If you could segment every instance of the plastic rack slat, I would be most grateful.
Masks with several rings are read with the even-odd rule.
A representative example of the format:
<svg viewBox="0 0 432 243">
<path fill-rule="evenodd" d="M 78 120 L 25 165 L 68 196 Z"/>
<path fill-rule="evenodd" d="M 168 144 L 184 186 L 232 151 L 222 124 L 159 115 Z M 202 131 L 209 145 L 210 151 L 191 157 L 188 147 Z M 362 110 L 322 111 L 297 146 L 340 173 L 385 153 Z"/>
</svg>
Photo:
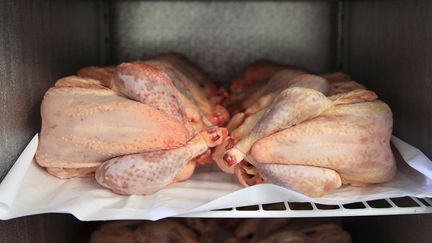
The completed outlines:
<svg viewBox="0 0 432 243">
<path fill-rule="evenodd" d="M 312 208 L 300 209 L 291 209 L 288 202 L 284 201 L 285 210 L 265 210 L 263 205 L 254 205 L 254 209 L 238 210 L 235 207 L 230 210 L 221 210 L 196 212 L 179 215 L 176 217 L 191 217 L 214 218 L 271 218 L 318 217 L 334 217 L 357 216 L 391 215 L 414 214 L 421 214 L 432 213 L 432 200 L 428 198 L 421 198 L 431 205 L 425 205 L 420 199 L 413 197 L 409 197 L 419 206 L 399 207 L 393 202 L 391 198 L 386 198 L 385 201 L 387 201 L 391 207 L 381 208 L 377 208 L 371 207 L 366 201 L 360 201 L 366 208 L 346 208 L 340 204 L 334 204 L 339 208 L 319 209 L 315 203 L 310 203 Z"/>
</svg>

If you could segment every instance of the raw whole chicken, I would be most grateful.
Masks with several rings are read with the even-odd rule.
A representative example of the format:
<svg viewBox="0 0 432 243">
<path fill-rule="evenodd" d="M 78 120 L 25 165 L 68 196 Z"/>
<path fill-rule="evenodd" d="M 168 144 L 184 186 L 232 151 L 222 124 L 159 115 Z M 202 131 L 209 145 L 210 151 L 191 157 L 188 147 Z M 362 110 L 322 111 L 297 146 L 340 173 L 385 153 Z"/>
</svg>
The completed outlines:
<svg viewBox="0 0 432 243">
<path fill-rule="evenodd" d="M 305 243 L 314 242 L 319 243 L 323 242 L 328 243 L 351 243 L 351 238 L 349 233 L 345 231 L 336 223 L 334 219 L 288 219 L 284 218 L 266 219 L 260 218 L 262 219 L 243 219 L 235 229 L 234 229 L 231 237 L 224 241 L 224 243 L 261 243 L 265 242 L 270 243 L 288 242 L 297 243 Z"/>
<path fill-rule="evenodd" d="M 177 89 L 172 80 L 162 69 L 139 62 L 119 65 L 113 74 L 110 69 L 100 69 L 110 78 L 98 80 L 81 78 L 73 76 L 59 80 L 46 94 L 41 107 L 42 127 L 38 149 L 36 155 L 36 161 L 53 175 L 63 178 L 67 178 L 92 173 L 97 169 L 96 180 L 102 185 L 120 194 L 147 194 L 152 193 L 170 184 L 187 179 L 193 172 L 196 162 L 205 161 L 209 155 L 209 149 L 223 142 L 227 136 L 226 129 L 213 126 L 206 122 L 200 109 Z"/>
<path fill-rule="evenodd" d="M 199 238 L 192 230 L 178 222 L 170 219 L 161 220 L 153 222 L 151 221 L 122 221 L 105 223 L 98 229 L 92 233 L 90 243 L 148 243 L 152 242 L 169 243 L 175 242 L 194 243 L 200 242 Z"/>
<path fill-rule="evenodd" d="M 230 139 L 215 148 L 212 156 L 214 160 L 223 171 L 227 173 L 234 173 L 234 167 L 229 167 L 225 164 L 223 157 L 226 149 L 233 146 L 236 142 L 246 136 L 249 132 L 250 128 L 254 126 L 259 118 L 261 117 L 265 107 L 269 106 L 275 98 L 283 90 L 277 90 L 272 93 L 261 97 L 252 105 L 243 112 L 236 113 L 227 125 L 227 128 L 230 134 Z M 278 81 L 286 87 L 301 87 L 314 89 L 324 94 L 327 94 L 330 88 L 328 82 L 323 78 L 309 74 L 303 74 L 293 77 L 290 75 L 286 75 L 284 81 Z"/>
<path fill-rule="evenodd" d="M 230 238 L 224 241 L 224 243 L 253 243 L 260 242 L 267 237 L 279 229 L 285 226 L 289 223 L 291 219 L 287 218 L 276 218 L 272 219 L 258 218 L 252 219 L 243 219 L 239 224 L 233 231 L 233 236 Z"/>
<path fill-rule="evenodd" d="M 90 243 L 137 243 L 137 238 L 135 234 L 135 229 L 139 226 L 140 222 L 138 221 L 117 221 L 119 222 L 114 221 L 114 222 L 105 223 L 91 234 Z"/>
<path fill-rule="evenodd" d="M 311 196 L 320 196 L 343 184 L 362 185 L 385 182 L 391 180 L 395 173 L 395 162 L 390 147 L 390 140 L 392 124 L 392 115 L 388 106 L 384 103 L 373 99 L 365 95 L 365 102 L 344 101 L 344 104 L 334 104 L 344 99 L 336 99 L 333 104 L 319 115 L 313 114 L 314 119 L 306 119 L 300 118 L 301 122 L 287 129 L 284 129 L 257 140 L 250 149 L 250 161 L 258 161 L 261 163 L 253 163 L 256 167 L 264 181 L 288 187 Z M 246 139 L 256 139 L 253 130 L 245 140 L 239 142 L 240 147 L 249 143 Z"/>
<path fill-rule="evenodd" d="M 133 243 L 160 242 L 209 243 L 213 242 L 236 243 L 282 242 L 315 243 L 351 243 L 351 238 L 348 232 L 343 229 L 334 219 L 288 219 L 284 218 L 276 219 L 241 219 L 237 218 L 225 219 L 209 219 L 189 218 L 187 219 L 165 219 L 157 221 L 117 221 L 104 223 L 96 230 L 91 235 L 90 243 Z M 225 226 L 227 225 L 236 225 L 228 229 Z M 223 220 L 223 225 L 217 224 Z"/>
<path fill-rule="evenodd" d="M 333 224 L 324 224 L 322 225 L 314 226 L 296 230 L 292 229 L 288 226 L 288 227 L 279 231 L 269 235 L 260 241 L 258 242 L 265 243 L 351 243 L 351 238 L 348 232 L 344 231 L 340 226 Z"/>
<path fill-rule="evenodd" d="M 390 108 L 384 103 L 378 100 L 376 95 L 351 79 L 347 75 L 340 73 L 327 74 L 320 77 L 289 69 L 276 73 L 264 87 L 247 99 L 240 102 L 244 111 L 233 116 L 227 127 L 230 133 L 230 139 L 216 148 L 212 156 L 224 172 L 236 174 L 242 184 L 248 186 L 260 183 L 271 183 L 289 188 L 313 197 L 319 197 L 344 184 L 359 186 L 390 181 L 394 175 L 396 170 L 394 158 L 390 148 L 390 139 L 392 128 L 392 116 Z"/>
<path fill-rule="evenodd" d="M 258 60 L 248 66 L 244 71 L 241 77 L 237 79 L 231 81 L 230 88 L 231 92 L 236 93 L 234 94 L 245 92 L 246 89 L 250 89 L 253 86 L 259 85 L 265 82 L 269 79 L 276 73 L 286 68 L 285 66 L 268 60 Z"/>
</svg>

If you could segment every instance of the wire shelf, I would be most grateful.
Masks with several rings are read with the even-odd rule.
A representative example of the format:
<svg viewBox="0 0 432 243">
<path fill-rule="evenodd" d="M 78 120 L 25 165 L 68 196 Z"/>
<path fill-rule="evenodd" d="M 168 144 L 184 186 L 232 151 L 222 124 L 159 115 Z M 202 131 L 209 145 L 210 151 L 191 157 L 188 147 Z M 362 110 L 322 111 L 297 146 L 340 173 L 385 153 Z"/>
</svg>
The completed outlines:
<svg viewBox="0 0 432 243">
<path fill-rule="evenodd" d="M 313 203 L 282 202 L 270 204 L 264 204 L 242 207 L 221 209 L 208 211 L 188 213 L 179 215 L 178 217 L 222 218 L 273 218 L 316 217 L 333 217 L 356 216 L 394 215 L 411 214 L 421 214 L 432 213 L 432 198 L 402 197 L 400 198 L 392 198 L 368 201 L 362 201 L 348 204 L 326 205 Z"/>
</svg>

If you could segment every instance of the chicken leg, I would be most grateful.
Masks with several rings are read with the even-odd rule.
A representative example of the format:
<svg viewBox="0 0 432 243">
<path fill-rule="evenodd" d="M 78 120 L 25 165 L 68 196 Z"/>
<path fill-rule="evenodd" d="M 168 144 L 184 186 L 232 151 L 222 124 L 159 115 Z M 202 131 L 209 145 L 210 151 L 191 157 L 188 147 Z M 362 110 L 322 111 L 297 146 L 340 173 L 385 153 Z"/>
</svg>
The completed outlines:
<svg viewBox="0 0 432 243">
<path fill-rule="evenodd" d="M 223 142 L 227 136 L 227 130 L 224 128 L 211 127 L 206 130 L 198 134 L 184 146 L 176 149 L 129 155 L 119 157 L 106 161 L 100 166 L 96 172 L 96 179 L 101 185 L 110 189 L 119 194 L 149 194 L 159 190 L 171 183 L 186 164 L 195 157 L 206 151 L 209 147 L 213 147 Z"/>
<path fill-rule="evenodd" d="M 120 92 L 130 98 L 155 108 L 173 117 L 183 124 L 185 124 L 192 136 L 205 127 L 202 121 L 201 116 L 194 104 L 180 93 L 174 85 L 169 76 L 164 73 L 164 71 L 156 67 L 139 62 L 133 63 L 124 63 L 118 66 L 115 73 L 115 85 Z"/>
</svg>

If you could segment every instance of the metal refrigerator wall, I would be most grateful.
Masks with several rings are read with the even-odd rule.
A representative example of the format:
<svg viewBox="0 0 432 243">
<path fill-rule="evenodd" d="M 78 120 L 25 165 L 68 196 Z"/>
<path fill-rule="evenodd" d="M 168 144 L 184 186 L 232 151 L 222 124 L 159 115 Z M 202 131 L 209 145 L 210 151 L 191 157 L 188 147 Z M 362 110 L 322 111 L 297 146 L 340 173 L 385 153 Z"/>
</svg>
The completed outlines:
<svg viewBox="0 0 432 243">
<path fill-rule="evenodd" d="M 111 32 L 112 58 L 114 62 L 147 58 L 162 52 L 176 51 L 185 54 L 207 71 L 217 80 L 227 82 L 241 73 L 243 67 L 255 60 L 265 58 L 284 63 L 297 65 L 305 67 L 315 72 L 328 72 L 335 68 L 336 46 L 336 3 L 329 1 L 117 1 L 112 5 Z"/>
<path fill-rule="evenodd" d="M 92 2 L 42 1 L 29 1 L 25 0 L 13 1 L 0 2 L 0 120 L 0 181 L 30 139 L 40 128 L 39 106 L 43 95 L 50 86 L 60 77 L 73 74 L 80 66 L 100 63 L 101 54 L 100 47 L 100 21 L 99 12 L 101 8 L 100 4 Z"/>
<path fill-rule="evenodd" d="M 364 83 L 390 105 L 394 114 L 394 133 L 398 136 L 422 150 L 428 157 L 432 158 L 432 30 L 430 24 L 432 20 L 432 1 L 423 0 L 419 1 L 391 1 L 382 0 L 378 1 L 351 1 L 346 8 L 345 42 L 345 67 L 354 78 Z M 358 242 L 432 242 L 432 236 L 430 232 L 432 225 L 432 215 L 409 215 L 405 216 L 371 217 L 350 218 L 346 220 L 347 225 L 353 232 Z"/>
<path fill-rule="evenodd" d="M 101 7 L 99 3 L 87 1 L 57 1 L 1 0 L 0 5 L 0 182 L 22 150 L 32 137 L 40 128 L 39 106 L 44 92 L 60 77 L 72 74 L 81 66 L 100 63 L 102 56 L 99 43 L 102 37 L 100 33 Z M 21 242 L 29 243 L 70 242 L 82 242 L 82 234 L 88 226 L 76 220 L 71 215 L 42 215 L 26 217 L 7 221 L 0 221 L 0 243 Z"/>
<path fill-rule="evenodd" d="M 432 20 L 432 2 L 427 0 L 405 1 L 391 1 L 381 0 L 379 1 L 353 1 L 348 4 L 346 30 L 346 61 L 345 65 L 352 76 L 379 94 L 380 98 L 388 102 L 394 114 L 394 133 L 401 138 L 422 150 L 428 157 L 432 158 L 432 30 L 431 24 Z"/>
</svg>

